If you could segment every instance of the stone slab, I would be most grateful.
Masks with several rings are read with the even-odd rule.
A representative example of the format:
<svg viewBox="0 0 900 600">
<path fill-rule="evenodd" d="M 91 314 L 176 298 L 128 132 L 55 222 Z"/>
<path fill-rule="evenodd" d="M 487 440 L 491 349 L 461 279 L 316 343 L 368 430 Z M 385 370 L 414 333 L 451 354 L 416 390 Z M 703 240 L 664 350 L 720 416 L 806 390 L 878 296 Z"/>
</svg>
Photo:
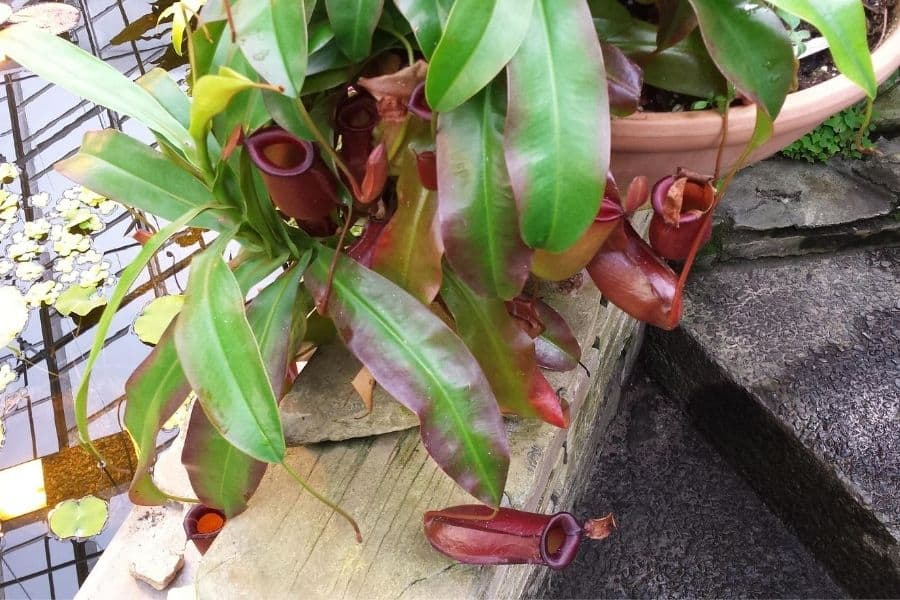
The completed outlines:
<svg viewBox="0 0 900 600">
<path fill-rule="evenodd" d="M 574 509 L 579 515 L 601 515 L 613 510 L 619 526 L 615 534 L 601 543 L 585 543 L 575 561 L 564 571 L 551 573 L 546 587 L 537 597 L 558 599 L 583 598 L 843 598 L 845 594 L 782 521 L 772 513 L 746 483 L 701 436 L 677 402 L 666 396 L 657 384 L 643 375 L 647 369 L 640 358 L 623 396 L 620 409 L 595 454 L 588 485 L 579 494 Z"/>
<path fill-rule="evenodd" d="M 361 365 L 343 344 L 336 342 L 318 348 L 296 380 L 292 389 L 282 400 L 280 407 L 286 442 L 291 445 L 300 445 L 325 441 L 337 441 L 398 431 L 417 426 L 418 420 L 414 414 L 398 403 L 379 386 L 375 388 L 372 413 L 367 412 L 360 397 L 351 385 L 353 379 L 361 369 Z"/>
<path fill-rule="evenodd" d="M 688 287 L 682 328 L 670 334 L 653 331 L 649 338 L 657 377 L 675 397 L 682 398 L 702 429 L 791 525 L 853 595 L 900 597 L 900 325 L 900 249 L 891 248 L 830 256 L 728 265 L 694 276 Z"/>
<path fill-rule="evenodd" d="M 890 89 L 883 93 L 880 92 L 874 104 L 875 113 L 872 124 L 874 129 L 879 132 L 888 133 L 895 133 L 900 132 L 900 85 L 896 84 Z"/>
<path fill-rule="evenodd" d="M 230 521 L 203 559 L 196 582 L 200 598 L 410 598 L 517 597 L 540 583 L 543 570 L 525 566 L 484 569 L 456 564 L 433 550 L 422 535 L 421 517 L 426 510 L 473 501 L 438 468 L 422 447 L 417 428 L 381 436 L 288 449 L 287 462 L 315 487 L 340 504 L 358 520 L 365 541 L 357 545 L 348 524 L 298 487 L 281 468 L 269 469 L 247 511 Z M 551 383 L 570 401 L 574 418 L 567 432 L 533 420 L 507 419 L 512 459 L 504 503 L 527 510 L 556 511 L 570 504 L 571 486 L 585 460 L 584 445 L 596 430 L 606 388 L 619 377 L 624 365 L 620 358 L 640 329 L 616 308 L 602 306 L 597 292 L 587 285 L 574 295 L 557 295 L 547 300 L 570 320 L 585 350 L 582 359 L 592 377 L 582 369 L 552 376 Z"/>
<path fill-rule="evenodd" d="M 719 208 L 720 215 L 730 221 L 736 230 L 766 231 L 787 228 L 811 228 L 844 224 L 887 215 L 896 207 L 896 198 L 892 192 L 852 174 L 838 172 L 826 164 L 811 164 L 779 157 L 775 157 L 743 170 L 735 177 Z"/>
</svg>

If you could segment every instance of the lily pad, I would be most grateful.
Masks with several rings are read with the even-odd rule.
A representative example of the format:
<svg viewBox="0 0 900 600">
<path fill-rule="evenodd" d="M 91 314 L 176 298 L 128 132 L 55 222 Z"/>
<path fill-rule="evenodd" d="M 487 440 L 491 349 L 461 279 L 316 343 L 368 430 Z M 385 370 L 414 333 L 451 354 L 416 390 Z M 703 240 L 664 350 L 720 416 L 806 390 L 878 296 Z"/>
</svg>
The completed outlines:
<svg viewBox="0 0 900 600">
<path fill-rule="evenodd" d="M 61 540 L 72 539 L 81 540 L 95 536 L 103 531 L 108 521 L 108 502 L 91 495 L 79 499 L 70 499 L 59 503 L 48 513 L 48 520 L 50 531 Z"/>
<path fill-rule="evenodd" d="M 28 317 L 28 310 L 23 296 L 17 287 L 11 286 L 2 286 L 0 289 L 0 314 L 4 315 L 0 323 L 0 348 L 4 347 L 17 337 L 24 327 Z"/>
<path fill-rule="evenodd" d="M 134 322 L 134 331 L 142 342 L 155 346 L 163 333 L 181 309 L 184 303 L 184 295 L 168 295 L 156 298 L 147 304 Z"/>
<path fill-rule="evenodd" d="M 64 316 L 68 316 L 73 313 L 80 316 L 86 316 L 93 310 L 106 304 L 106 299 L 97 293 L 97 288 L 92 286 L 73 285 L 68 288 L 58 296 L 54 305 L 57 311 Z"/>
</svg>

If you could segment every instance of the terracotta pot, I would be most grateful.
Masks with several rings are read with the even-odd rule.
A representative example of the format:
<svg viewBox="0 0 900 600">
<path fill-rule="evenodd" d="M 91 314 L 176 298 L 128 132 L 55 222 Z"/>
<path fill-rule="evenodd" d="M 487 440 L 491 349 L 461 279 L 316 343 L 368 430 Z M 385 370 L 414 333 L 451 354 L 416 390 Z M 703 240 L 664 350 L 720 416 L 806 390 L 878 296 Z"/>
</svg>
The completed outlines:
<svg viewBox="0 0 900 600">
<path fill-rule="evenodd" d="M 618 181 L 629 181 L 637 175 L 645 175 L 653 182 L 673 173 L 676 167 L 683 166 L 702 173 L 713 174 L 722 123 L 720 115 L 713 110 L 672 113 L 639 113 L 612 121 L 612 143 L 611 170 Z M 772 155 L 812 130 L 832 115 L 864 98 L 864 92 L 842 74 L 823 83 L 788 95 L 776 122 L 773 137 L 752 154 L 748 164 Z M 755 106 L 743 106 L 730 109 L 727 142 L 723 158 L 723 168 L 727 168 L 738 158 L 750 137 L 755 124 Z M 892 31 L 872 56 L 877 80 L 881 83 L 900 66 L 900 27 L 895 23 Z"/>
</svg>

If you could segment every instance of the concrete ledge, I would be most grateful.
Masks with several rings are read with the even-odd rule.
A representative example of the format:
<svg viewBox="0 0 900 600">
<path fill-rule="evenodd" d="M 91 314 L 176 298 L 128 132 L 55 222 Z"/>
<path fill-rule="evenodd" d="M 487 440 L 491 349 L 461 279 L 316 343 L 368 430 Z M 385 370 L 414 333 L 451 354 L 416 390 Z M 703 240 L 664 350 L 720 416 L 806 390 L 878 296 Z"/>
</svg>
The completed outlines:
<svg viewBox="0 0 900 600">
<path fill-rule="evenodd" d="M 519 597 L 540 585 L 544 568 L 527 567 L 478 568 L 454 563 L 433 550 L 422 535 L 421 515 L 427 510 L 473 501 L 428 458 L 419 440 L 418 428 L 379 436 L 289 449 L 288 462 L 314 485 L 354 515 L 363 530 L 364 542 L 357 545 L 347 524 L 297 486 L 282 469 L 270 469 L 246 512 L 231 521 L 200 564 L 196 587 L 200 598 L 408 598 Z M 504 503 L 527 510 L 550 512 L 567 508 L 586 456 L 581 451 L 594 448 L 593 437 L 609 420 L 608 413 L 597 418 L 605 404 L 603 391 L 619 386 L 627 361 L 619 360 L 627 348 L 635 346 L 639 327 L 616 308 L 603 306 L 598 293 L 589 284 L 574 295 L 555 295 L 547 300 L 572 322 L 585 351 L 583 360 L 592 377 L 582 369 L 550 376 L 551 382 L 572 404 L 573 424 L 567 432 L 533 420 L 507 419 L 512 460 Z"/>
<path fill-rule="evenodd" d="M 675 398 L 681 398 L 697 426 L 750 482 L 852 594 L 864 597 L 897 597 L 900 593 L 900 470 L 896 416 L 900 400 L 900 381 L 897 374 L 900 305 L 896 293 L 900 286 L 900 252 L 896 248 L 834 256 L 748 263 L 696 275 L 689 285 L 682 328 L 670 333 L 653 330 L 646 341 L 654 375 Z"/>
</svg>

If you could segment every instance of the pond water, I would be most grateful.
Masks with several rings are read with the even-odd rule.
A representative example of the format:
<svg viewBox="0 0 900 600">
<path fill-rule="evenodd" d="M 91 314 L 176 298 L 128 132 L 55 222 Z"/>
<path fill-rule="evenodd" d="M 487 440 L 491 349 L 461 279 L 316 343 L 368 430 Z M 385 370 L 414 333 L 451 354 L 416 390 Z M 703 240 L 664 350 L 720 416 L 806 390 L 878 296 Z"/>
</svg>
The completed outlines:
<svg viewBox="0 0 900 600">
<path fill-rule="evenodd" d="M 15 351 L 0 347 L 0 367 L 5 363 L 15 372 L 16 379 L 0 390 L 0 515 L 4 503 L 24 500 L 28 486 L 17 478 L 3 478 L 3 472 L 26 463 L 59 456 L 76 446 L 72 398 L 94 337 L 91 327 L 78 328 L 73 320 L 46 306 L 32 311 Z M 52 164 L 74 152 L 85 132 L 114 126 L 146 142 L 153 138 L 141 125 L 85 102 L 23 71 L 5 74 L 0 95 L 0 159 L 17 163 L 22 176 L 7 188 L 22 196 L 21 219 L 35 221 L 48 209 L 32 205 L 27 198 L 44 191 L 56 200 L 73 185 L 52 170 Z M 129 510 L 128 497 L 109 485 L 102 470 L 95 467 L 80 475 L 86 483 L 83 495 L 91 492 L 110 500 L 110 521 L 102 534 L 86 541 L 60 541 L 47 533 L 46 508 L 0 522 L 0 600 L 19 598 L 71 598 Z M 121 402 L 125 379 L 150 350 L 131 332 L 131 324 L 143 305 L 156 296 L 177 292 L 187 283 L 183 268 L 191 249 L 172 245 L 145 271 L 125 306 L 117 314 L 94 374 L 89 405 L 91 435 L 96 438 L 121 433 Z M 166 49 L 168 35 L 115 46 L 110 40 L 128 24 L 148 12 L 150 3 L 144 0 L 70 0 L 82 13 L 82 22 L 69 38 L 133 78 L 150 69 Z M 140 250 L 131 236 L 133 217 L 120 207 L 102 218 L 106 226 L 94 235 L 94 247 L 108 263 L 111 281 Z M 24 291 L 28 288 L 10 274 L 0 276 L 0 285 L 16 285 Z M 11 2 L 14 9 L 27 3 Z"/>
</svg>

